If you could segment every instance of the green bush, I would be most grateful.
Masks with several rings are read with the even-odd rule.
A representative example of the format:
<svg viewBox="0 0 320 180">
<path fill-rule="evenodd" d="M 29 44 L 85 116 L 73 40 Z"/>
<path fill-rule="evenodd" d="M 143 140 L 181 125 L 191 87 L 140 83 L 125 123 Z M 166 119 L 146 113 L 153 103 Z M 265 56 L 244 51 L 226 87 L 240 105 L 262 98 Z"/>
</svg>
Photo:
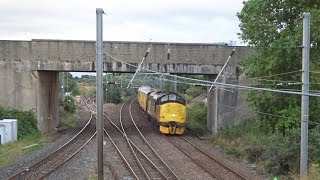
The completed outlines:
<svg viewBox="0 0 320 180">
<path fill-rule="evenodd" d="M 75 96 L 80 95 L 80 89 L 78 85 L 76 84 L 71 90 L 72 95 Z"/>
<path fill-rule="evenodd" d="M 203 134 L 207 132 L 206 124 L 207 116 L 207 108 L 205 104 L 201 102 L 197 102 L 199 103 L 192 104 L 191 106 L 187 107 L 187 126 L 195 132 Z"/>
<path fill-rule="evenodd" d="M 70 96 L 66 96 L 64 101 L 62 105 L 65 111 L 72 113 L 74 113 L 76 111 L 76 107 L 74 99 Z"/>
<path fill-rule="evenodd" d="M 40 134 L 39 130 L 37 126 L 37 123 L 34 112 L 30 110 L 31 111 L 24 111 L 16 109 L 9 109 L 0 106 L 0 119 L 17 119 L 18 121 L 18 139 L 20 139 L 29 136 L 35 136 Z"/>
<path fill-rule="evenodd" d="M 205 92 L 207 91 L 202 87 L 201 87 L 194 86 L 186 90 L 185 94 L 186 92 L 186 96 L 187 95 L 191 97 L 196 97 Z"/>
<path fill-rule="evenodd" d="M 59 126 L 68 128 L 72 128 L 76 126 L 77 120 L 77 114 L 68 112 L 62 107 L 60 107 L 59 110 Z"/>
<path fill-rule="evenodd" d="M 233 127 L 227 128 L 220 132 L 219 136 L 215 137 L 214 142 L 218 144 L 226 150 L 236 156 L 247 160 L 252 163 L 256 163 L 265 171 L 274 175 L 286 175 L 296 173 L 299 171 L 300 152 L 300 129 L 298 128 L 288 130 L 284 133 L 277 131 L 274 133 L 266 133 L 257 121 L 247 121 Z M 320 126 L 318 126 L 309 131 L 309 162 L 312 164 L 320 164 Z"/>
</svg>

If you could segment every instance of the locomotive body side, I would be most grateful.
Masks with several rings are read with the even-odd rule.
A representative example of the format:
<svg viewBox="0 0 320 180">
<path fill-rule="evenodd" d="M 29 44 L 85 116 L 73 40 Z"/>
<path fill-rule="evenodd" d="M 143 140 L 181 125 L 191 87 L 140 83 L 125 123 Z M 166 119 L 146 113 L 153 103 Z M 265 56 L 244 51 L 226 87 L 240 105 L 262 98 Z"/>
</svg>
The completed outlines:
<svg viewBox="0 0 320 180">
<path fill-rule="evenodd" d="M 145 111 L 147 111 L 148 95 L 149 94 L 154 91 L 149 87 L 147 86 L 142 86 L 144 87 L 140 87 L 138 91 L 138 102 L 141 108 Z"/>
</svg>

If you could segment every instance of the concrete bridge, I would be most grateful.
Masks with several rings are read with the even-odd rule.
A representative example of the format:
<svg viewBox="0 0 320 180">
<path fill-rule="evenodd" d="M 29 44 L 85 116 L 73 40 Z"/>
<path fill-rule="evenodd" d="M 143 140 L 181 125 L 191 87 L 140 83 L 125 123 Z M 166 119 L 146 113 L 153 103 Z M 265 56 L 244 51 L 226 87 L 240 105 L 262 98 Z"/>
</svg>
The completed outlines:
<svg viewBox="0 0 320 180">
<path fill-rule="evenodd" d="M 58 96 L 59 98 L 58 76 L 59 72 L 64 71 L 72 72 L 76 71 L 83 72 L 95 72 L 96 51 L 95 46 L 95 41 L 52 40 L 10 41 L 0 40 L 0 85 L 1 89 L 0 100 L 0 105 L 8 107 L 12 107 L 27 110 L 34 110 L 38 121 L 41 132 L 47 132 L 58 125 Z M 146 51 L 150 46 L 151 50 L 142 68 L 176 74 L 203 74 L 212 77 L 219 72 L 233 48 L 214 44 L 186 43 L 130 42 L 123 42 L 114 41 L 110 42 L 104 42 L 104 50 L 106 54 L 104 61 L 104 72 L 114 72 L 131 73 L 135 72 L 136 68 L 122 62 L 138 65 Z M 233 57 L 231 62 L 226 71 L 230 73 L 235 73 L 238 60 L 252 53 L 247 47 L 237 47 L 236 52 Z M 168 47 L 170 50 L 170 60 L 167 60 L 167 53 Z"/>
</svg>

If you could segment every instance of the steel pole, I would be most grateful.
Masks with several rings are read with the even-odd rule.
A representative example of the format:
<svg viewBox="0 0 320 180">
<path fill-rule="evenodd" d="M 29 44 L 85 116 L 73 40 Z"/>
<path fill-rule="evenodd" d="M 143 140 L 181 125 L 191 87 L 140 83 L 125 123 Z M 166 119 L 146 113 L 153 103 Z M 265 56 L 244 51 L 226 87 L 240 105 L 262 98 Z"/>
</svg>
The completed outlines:
<svg viewBox="0 0 320 180">
<path fill-rule="evenodd" d="M 102 16 L 104 12 L 102 8 L 97 8 L 96 11 L 97 34 L 96 47 L 96 68 L 97 76 L 96 74 L 97 87 L 96 92 L 97 118 L 96 124 L 97 134 L 97 158 L 98 174 L 98 178 L 99 180 L 103 180 L 104 178 L 103 163 L 103 129 L 104 125 L 103 116 L 103 35 Z"/>
<path fill-rule="evenodd" d="M 306 179 L 308 174 L 308 169 L 307 171 L 308 163 L 308 130 L 309 108 L 309 96 L 307 95 L 302 95 L 301 104 L 301 148 L 300 169 L 300 178 L 302 179 Z M 310 13 L 303 13 L 303 43 L 302 64 L 302 93 L 309 93 L 309 66 L 310 44 Z"/>
</svg>

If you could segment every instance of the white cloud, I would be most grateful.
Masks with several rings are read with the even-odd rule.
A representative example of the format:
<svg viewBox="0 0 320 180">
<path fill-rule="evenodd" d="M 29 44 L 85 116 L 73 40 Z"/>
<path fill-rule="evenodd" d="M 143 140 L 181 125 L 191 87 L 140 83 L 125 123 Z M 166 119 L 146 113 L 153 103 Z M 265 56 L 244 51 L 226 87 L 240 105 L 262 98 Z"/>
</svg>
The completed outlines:
<svg viewBox="0 0 320 180">
<path fill-rule="evenodd" d="M 141 0 L 66 0 L 45 1 L 43 0 L 11 0 L 9 1 L 0 2 L 0 39 L 24 40 L 37 39 L 62 39 L 95 40 L 96 36 L 96 16 L 95 11 L 96 7 L 103 8 L 108 15 L 104 17 L 104 40 L 143 41 L 148 41 L 152 37 L 152 41 L 201 42 L 207 43 L 234 40 L 238 40 L 236 33 L 240 31 L 238 27 L 239 23 L 235 14 L 241 10 L 242 6 L 242 0 L 231 0 L 227 1 L 209 0 L 200 0 L 196 1 L 186 0 L 155 0 L 151 1 Z"/>
</svg>

